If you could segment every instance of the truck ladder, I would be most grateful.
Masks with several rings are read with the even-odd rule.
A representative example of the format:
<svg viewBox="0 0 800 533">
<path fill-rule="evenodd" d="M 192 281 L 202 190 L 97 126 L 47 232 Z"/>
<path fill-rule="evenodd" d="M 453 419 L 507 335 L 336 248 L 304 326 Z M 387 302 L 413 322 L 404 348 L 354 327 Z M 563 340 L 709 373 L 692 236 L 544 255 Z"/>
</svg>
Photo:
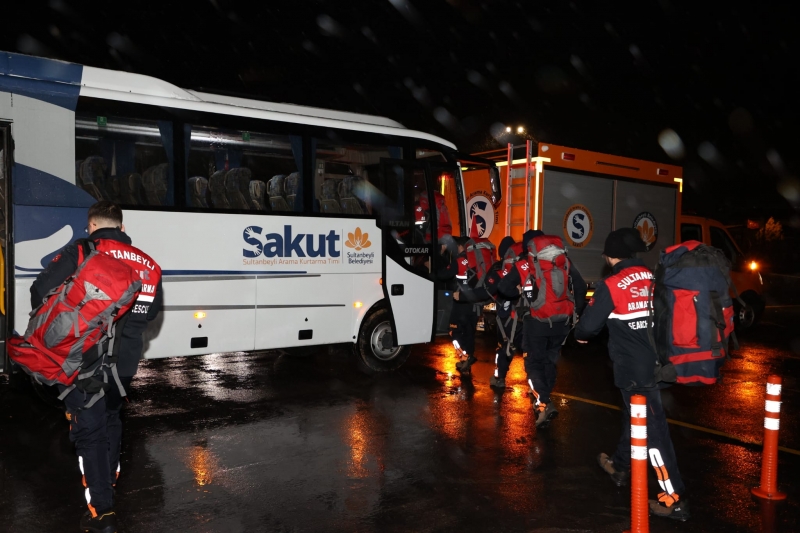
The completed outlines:
<svg viewBox="0 0 800 533">
<path fill-rule="evenodd" d="M 526 155 L 525 164 L 513 168 L 513 146 L 510 142 L 508 146 L 507 171 L 506 192 L 504 196 L 506 212 L 505 235 L 510 235 L 517 241 L 521 240 L 522 234 L 530 229 L 530 183 L 532 164 L 532 143 L 529 139 L 526 143 Z"/>
</svg>

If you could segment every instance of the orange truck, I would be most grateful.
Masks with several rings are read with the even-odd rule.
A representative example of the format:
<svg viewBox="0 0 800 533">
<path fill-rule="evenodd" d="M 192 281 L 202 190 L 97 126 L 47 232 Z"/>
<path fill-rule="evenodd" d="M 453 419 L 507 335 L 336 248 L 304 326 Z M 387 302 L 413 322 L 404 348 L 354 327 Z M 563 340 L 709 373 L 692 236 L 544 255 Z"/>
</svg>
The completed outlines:
<svg viewBox="0 0 800 533">
<path fill-rule="evenodd" d="M 651 267 L 656 267 L 661 249 L 686 240 L 697 240 L 721 249 L 732 262 L 732 280 L 745 305 L 736 304 L 739 326 L 745 328 L 755 324 L 764 309 L 763 286 L 757 263 L 746 258 L 724 227 L 715 220 L 681 215 L 683 176 L 681 167 L 543 143 L 529 142 L 525 145 L 481 153 L 474 155 L 494 162 L 499 170 L 501 198 L 494 191 L 490 172 L 484 167 L 462 164 L 468 228 L 498 245 L 503 236 L 510 235 L 518 241 L 529 228 L 563 237 L 571 258 L 591 287 L 609 272 L 601 255 L 605 237 L 610 231 L 624 227 L 637 228 L 649 250 L 638 255 Z"/>
</svg>

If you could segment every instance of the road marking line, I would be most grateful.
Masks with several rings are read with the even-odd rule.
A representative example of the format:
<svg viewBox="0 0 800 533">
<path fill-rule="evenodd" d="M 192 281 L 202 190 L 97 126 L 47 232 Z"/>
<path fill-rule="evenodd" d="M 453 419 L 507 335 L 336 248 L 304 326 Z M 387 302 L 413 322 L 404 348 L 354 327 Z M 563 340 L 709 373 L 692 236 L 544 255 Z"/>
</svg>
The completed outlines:
<svg viewBox="0 0 800 533">
<path fill-rule="evenodd" d="M 789 304 L 785 305 L 773 305 L 765 306 L 766 309 L 770 309 L 789 308 L 793 308 L 800 307 L 800 305 L 796 304 Z"/>
<path fill-rule="evenodd" d="M 668 423 L 707 433 L 713 434 L 719 436 L 749 445 L 761 446 L 764 444 L 760 441 L 749 440 L 720 431 L 672 419 L 667 419 Z M 550 396 L 557 396 L 577 401 L 607 408 L 619 411 L 621 407 L 589 399 L 578 397 L 566 394 L 553 392 Z M 800 450 L 779 446 L 778 450 L 800 456 Z"/>
</svg>

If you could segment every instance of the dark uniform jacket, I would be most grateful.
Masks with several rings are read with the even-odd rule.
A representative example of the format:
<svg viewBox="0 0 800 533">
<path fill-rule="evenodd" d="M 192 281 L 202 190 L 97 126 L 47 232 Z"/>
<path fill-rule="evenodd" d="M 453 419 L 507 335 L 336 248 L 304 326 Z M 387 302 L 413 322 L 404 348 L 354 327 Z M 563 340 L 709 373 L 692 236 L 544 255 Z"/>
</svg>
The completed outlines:
<svg viewBox="0 0 800 533">
<path fill-rule="evenodd" d="M 510 316 L 514 306 L 514 302 L 519 298 L 506 298 L 499 292 L 499 288 L 504 276 L 509 273 L 504 271 L 503 260 L 494 263 L 490 268 L 486 275 L 484 285 L 469 291 L 462 292 L 460 297 L 466 302 L 481 302 L 492 300 L 496 301 L 496 308 L 497 316 L 504 320 Z"/>
<path fill-rule="evenodd" d="M 120 377 L 130 377 L 136 374 L 138 364 L 143 352 L 143 334 L 148 322 L 156 317 L 162 306 L 163 296 L 161 281 L 159 281 L 153 303 L 137 301 L 137 307 L 144 306 L 144 312 L 134 313 L 132 309 L 118 321 L 116 329 L 117 337 L 113 350 L 119 357 L 117 368 Z M 61 284 L 78 269 L 78 246 L 73 243 L 64 248 L 37 277 L 31 288 L 31 302 L 32 308 L 38 307 L 49 292 Z M 132 241 L 125 233 L 115 228 L 101 228 L 92 233 L 90 239 L 95 240 L 104 239 L 115 240 L 130 246 Z"/>
<path fill-rule="evenodd" d="M 615 385 L 619 388 L 630 391 L 649 390 L 657 387 L 654 375 L 657 356 L 650 342 L 647 327 L 650 288 L 653 275 L 641 259 L 634 258 L 623 260 L 615 265 L 610 276 L 597 284 L 594 295 L 582 316 L 576 328 L 575 335 L 578 340 L 586 340 L 597 335 L 606 324 L 609 329 L 608 351 L 613 363 Z"/>
</svg>

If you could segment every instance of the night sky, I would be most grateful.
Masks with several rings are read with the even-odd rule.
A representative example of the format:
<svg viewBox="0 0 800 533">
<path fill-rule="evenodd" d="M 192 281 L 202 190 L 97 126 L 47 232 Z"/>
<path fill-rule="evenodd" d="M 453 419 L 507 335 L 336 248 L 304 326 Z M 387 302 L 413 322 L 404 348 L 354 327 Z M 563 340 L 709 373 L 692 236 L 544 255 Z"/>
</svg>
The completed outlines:
<svg viewBox="0 0 800 533">
<path fill-rule="evenodd" d="M 523 125 L 535 140 L 683 165 L 686 181 L 685 208 L 735 224 L 749 217 L 777 216 L 799 228 L 800 220 L 792 206 L 800 207 L 798 107 L 798 28 L 789 3 L 644 0 L 637 2 L 582 2 L 431 0 L 364 0 L 235 2 L 226 0 L 116 2 L 40 1 L 6 1 L 0 18 L 0 49 L 155 76 L 185 88 L 388 116 L 411 128 L 450 138 L 465 152 L 500 146 L 491 134 L 505 125 Z"/>
</svg>

